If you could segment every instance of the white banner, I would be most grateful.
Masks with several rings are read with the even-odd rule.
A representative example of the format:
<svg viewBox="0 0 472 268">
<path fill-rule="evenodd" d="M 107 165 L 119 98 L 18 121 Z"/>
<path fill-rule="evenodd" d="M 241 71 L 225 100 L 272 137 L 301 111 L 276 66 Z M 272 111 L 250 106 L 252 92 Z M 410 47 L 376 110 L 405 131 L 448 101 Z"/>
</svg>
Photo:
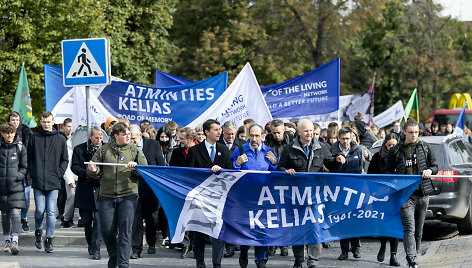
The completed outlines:
<svg viewBox="0 0 472 268">
<path fill-rule="evenodd" d="M 257 80 L 249 63 L 248 62 L 231 84 L 221 96 L 207 110 L 188 125 L 188 127 L 195 127 L 201 124 L 208 119 L 212 118 L 217 120 L 222 124 L 227 121 L 232 121 L 238 126 L 243 125 L 243 121 L 250 118 L 254 119 L 255 122 L 263 126 L 268 122 L 272 120 L 272 117 L 261 91 Z"/>
<path fill-rule="evenodd" d="M 376 125 L 380 128 L 381 128 L 388 125 L 397 120 L 399 120 L 405 117 L 405 113 L 401 100 L 380 114 L 374 117 L 372 122 Z"/>
</svg>

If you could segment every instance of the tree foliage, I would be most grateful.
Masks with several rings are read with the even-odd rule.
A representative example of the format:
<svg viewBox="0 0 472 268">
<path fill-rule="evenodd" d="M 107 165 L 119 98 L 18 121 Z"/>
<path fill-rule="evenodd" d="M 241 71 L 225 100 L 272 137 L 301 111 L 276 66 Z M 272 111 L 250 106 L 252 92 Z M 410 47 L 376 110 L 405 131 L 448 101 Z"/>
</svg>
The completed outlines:
<svg viewBox="0 0 472 268">
<path fill-rule="evenodd" d="M 279 83 L 307 72 L 337 57 L 341 57 L 341 94 L 356 94 L 366 92 L 375 72 L 375 113 L 380 113 L 398 100 L 406 103 L 414 88 L 418 89 L 421 109 L 425 118 L 431 116 L 434 109 L 446 108 L 450 94 L 467 92 L 472 82 L 472 28 L 452 18 L 439 16 L 442 7 L 429 0 L 256 0 L 105 0 L 101 1 L 87 0 L 5 0 L 0 3 L 0 84 L 3 90 L 0 94 L 1 114 L 10 110 L 21 64 L 24 60 L 28 75 L 35 114 L 44 109 L 43 64 L 61 64 L 60 40 L 95 37 L 109 37 L 111 42 L 112 75 L 137 83 L 152 85 L 155 68 L 194 80 L 200 80 L 228 70 L 230 83 L 246 62 L 250 62 L 261 85 Z"/>
<path fill-rule="evenodd" d="M 36 117 L 44 108 L 44 83 L 43 64 L 50 64 L 61 65 L 62 60 L 61 49 L 61 40 L 70 39 L 105 37 L 110 38 L 112 75 L 135 82 L 149 85 L 153 84 L 153 71 L 158 68 L 166 70 L 175 51 L 175 47 L 168 39 L 168 30 L 172 24 L 175 0 L 148 1 L 142 0 L 110 0 L 106 1 L 84 0 L 80 1 L 66 0 L 5 0 L 0 2 L 0 83 L 2 90 L 0 97 L 1 106 L 0 113 L 5 114 L 10 111 L 21 65 L 24 61 L 29 81 L 33 110 Z"/>
</svg>

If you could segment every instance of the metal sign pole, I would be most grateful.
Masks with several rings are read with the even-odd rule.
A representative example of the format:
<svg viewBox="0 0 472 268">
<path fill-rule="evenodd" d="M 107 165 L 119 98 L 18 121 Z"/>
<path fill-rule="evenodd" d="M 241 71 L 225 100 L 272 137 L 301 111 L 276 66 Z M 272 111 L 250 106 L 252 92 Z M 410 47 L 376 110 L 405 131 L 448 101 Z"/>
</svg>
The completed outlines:
<svg viewBox="0 0 472 268">
<path fill-rule="evenodd" d="M 86 107 L 87 125 L 87 131 L 90 132 L 91 126 L 90 110 L 89 93 L 89 86 L 85 86 L 86 92 Z M 79 105 L 81 104 L 77 104 L 75 105 Z"/>
</svg>

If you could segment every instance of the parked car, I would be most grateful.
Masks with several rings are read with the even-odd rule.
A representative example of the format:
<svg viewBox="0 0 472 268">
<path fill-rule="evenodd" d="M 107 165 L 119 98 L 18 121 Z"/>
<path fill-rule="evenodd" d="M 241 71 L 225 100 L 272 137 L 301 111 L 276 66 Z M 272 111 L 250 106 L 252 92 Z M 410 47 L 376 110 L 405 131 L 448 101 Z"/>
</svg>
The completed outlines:
<svg viewBox="0 0 472 268">
<path fill-rule="evenodd" d="M 439 219 L 444 221 L 457 223 L 458 230 L 462 234 L 472 234 L 472 145 L 461 137 L 450 135 L 447 136 L 434 136 L 420 137 L 420 139 L 430 144 L 437 160 L 439 165 L 439 171 L 437 175 L 451 175 L 450 177 L 444 178 L 433 178 L 433 183 L 440 194 L 430 196 L 426 219 Z M 380 149 L 383 141 L 378 140 L 372 147 L 370 152 L 374 153 Z M 470 175 L 470 178 L 458 178 L 453 175 Z"/>
</svg>

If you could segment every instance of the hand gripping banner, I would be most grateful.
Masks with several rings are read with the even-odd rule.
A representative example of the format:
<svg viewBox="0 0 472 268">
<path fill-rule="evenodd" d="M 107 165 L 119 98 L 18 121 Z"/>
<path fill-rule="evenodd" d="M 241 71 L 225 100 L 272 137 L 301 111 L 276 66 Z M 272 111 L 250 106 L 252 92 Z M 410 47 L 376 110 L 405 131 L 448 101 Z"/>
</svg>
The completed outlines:
<svg viewBox="0 0 472 268">
<path fill-rule="evenodd" d="M 160 201 L 167 216 L 172 243 L 182 242 L 185 231 L 197 231 L 234 244 L 256 246 L 289 246 L 324 242 L 354 237 L 378 236 L 402 238 L 403 232 L 400 216 L 400 208 L 421 182 L 421 176 L 397 175 L 371 175 L 324 173 L 307 173 L 301 172 L 291 176 L 283 172 L 251 172 L 224 170 L 216 174 L 207 169 L 148 166 L 136 166 L 137 170 L 153 190 Z"/>
</svg>

